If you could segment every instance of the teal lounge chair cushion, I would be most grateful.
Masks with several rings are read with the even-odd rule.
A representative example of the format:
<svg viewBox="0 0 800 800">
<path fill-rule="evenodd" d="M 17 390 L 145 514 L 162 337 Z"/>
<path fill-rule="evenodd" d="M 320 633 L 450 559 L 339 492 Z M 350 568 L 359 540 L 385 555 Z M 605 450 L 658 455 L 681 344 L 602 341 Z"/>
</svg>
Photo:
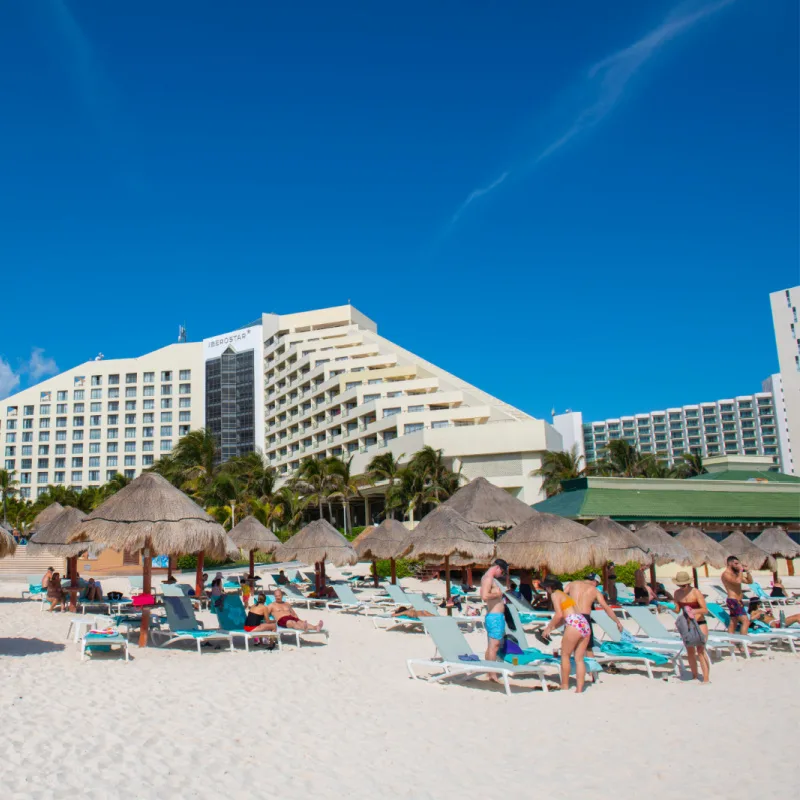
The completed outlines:
<svg viewBox="0 0 800 800">
<path fill-rule="evenodd" d="M 657 665 L 664 665 L 669 663 L 669 659 L 662 655 L 645 649 L 629 643 L 621 642 L 617 643 L 611 642 L 603 642 L 600 647 L 602 653 L 611 656 L 624 656 L 644 658 L 651 661 Z"/>
<path fill-rule="evenodd" d="M 536 661 L 552 664 L 561 664 L 560 658 L 534 648 L 528 648 L 523 654 L 516 656 L 518 665 L 527 665 Z M 594 659 L 588 657 L 584 659 L 589 672 L 598 672 L 602 671 L 601 665 Z M 509 654 L 504 657 L 505 663 L 513 664 L 514 655 Z M 571 660 L 572 672 L 574 675 L 575 667 L 575 661 L 573 657 Z"/>
</svg>

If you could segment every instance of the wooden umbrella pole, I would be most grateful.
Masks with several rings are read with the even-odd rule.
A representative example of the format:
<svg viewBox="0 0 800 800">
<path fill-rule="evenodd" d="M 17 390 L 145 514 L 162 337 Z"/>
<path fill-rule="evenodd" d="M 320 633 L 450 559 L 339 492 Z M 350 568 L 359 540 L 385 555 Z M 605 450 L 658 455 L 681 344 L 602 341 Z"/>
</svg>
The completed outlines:
<svg viewBox="0 0 800 800">
<path fill-rule="evenodd" d="M 374 586 L 376 589 L 379 585 L 378 577 L 377 560 L 372 558 L 372 564 L 373 580 Z"/>
<path fill-rule="evenodd" d="M 204 592 L 203 570 L 204 566 L 204 551 L 200 551 L 197 556 L 196 582 L 195 589 L 196 596 L 199 598 L 203 596 Z"/>
<path fill-rule="evenodd" d="M 168 558 L 168 581 L 171 582 L 173 575 L 173 571 L 175 568 L 175 557 L 171 554 Z"/>
<path fill-rule="evenodd" d="M 773 583 L 777 582 L 779 579 L 779 578 L 777 570 L 776 570 L 772 572 L 773 579 Z"/>
<path fill-rule="evenodd" d="M 78 580 L 77 567 L 78 556 L 74 556 L 68 559 L 68 572 L 70 584 L 70 612 L 74 613 L 77 609 Z"/>
<path fill-rule="evenodd" d="M 152 594 L 152 585 L 151 579 L 152 561 L 150 547 L 146 547 L 142 549 L 143 587 L 143 595 Z M 142 616 L 140 628 L 139 647 L 146 647 L 148 643 L 150 619 L 150 611 L 149 607 L 144 607 L 142 611 Z"/>
<path fill-rule="evenodd" d="M 604 591 L 606 598 L 610 598 L 610 582 L 608 562 L 603 565 L 602 571 L 602 575 Z"/>
<path fill-rule="evenodd" d="M 650 564 L 650 573 L 651 587 L 654 593 L 657 593 L 657 585 L 656 570 L 655 563 Z"/>
<path fill-rule="evenodd" d="M 795 572 L 794 568 L 793 561 L 790 557 L 786 559 L 787 563 L 787 567 L 788 575 L 790 576 L 794 576 Z"/>
<path fill-rule="evenodd" d="M 445 556 L 445 569 L 446 591 L 446 601 L 447 615 L 452 617 L 451 594 L 450 571 L 449 556 Z"/>
<path fill-rule="evenodd" d="M 391 577 L 391 581 L 392 585 L 396 585 L 396 563 L 393 557 L 390 561 Z"/>
<path fill-rule="evenodd" d="M 693 567 L 692 570 L 693 574 L 694 586 L 695 588 L 699 589 L 699 581 L 697 568 Z"/>
<path fill-rule="evenodd" d="M 705 577 L 707 578 L 709 577 L 709 573 L 708 564 L 704 564 L 704 569 Z"/>
<path fill-rule="evenodd" d="M 249 577 L 251 584 L 251 586 L 254 581 L 255 576 L 254 573 L 255 563 L 254 556 L 255 552 L 252 548 L 249 552 Z"/>
<path fill-rule="evenodd" d="M 466 571 L 466 578 L 467 586 L 472 587 L 473 585 L 473 575 L 471 566 L 467 566 Z"/>
<path fill-rule="evenodd" d="M 320 579 L 322 596 L 324 597 L 327 596 L 326 583 L 325 562 L 323 558 L 320 565 Z"/>
</svg>

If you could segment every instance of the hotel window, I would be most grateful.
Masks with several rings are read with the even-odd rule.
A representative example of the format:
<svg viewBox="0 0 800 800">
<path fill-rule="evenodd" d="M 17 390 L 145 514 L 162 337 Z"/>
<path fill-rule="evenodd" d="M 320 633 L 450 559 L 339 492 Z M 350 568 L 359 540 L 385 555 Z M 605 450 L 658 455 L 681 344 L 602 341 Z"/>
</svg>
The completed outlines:
<svg viewBox="0 0 800 800">
<path fill-rule="evenodd" d="M 5 455 L 8 456 L 15 456 L 15 452 L 16 448 L 13 446 L 6 446 L 5 449 Z"/>
<path fill-rule="evenodd" d="M 71 460 L 71 466 L 74 468 L 81 468 L 83 465 L 83 458 L 81 457 L 73 457 Z"/>
<path fill-rule="evenodd" d="M 73 455 L 78 454 L 82 454 L 83 452 L 84 445 L 79 443 L 77 444 L 73 444 L 72 447 L 72 451 Z"/>
<path fill-rule="evenodd" d="M 441 428 L 446 428 L 450 426 L 450 421 L 434 421 L 431 425 L 432 429 Z"/>
<path fill-rule="evenodd" d="M 154 381 L 154 372 L 145 372 L 143 375 L 143 382 L 146 383 L 153 383 Z"/>
<path fill-rule="evenodd" d="M 71 471 L 71 479 L 72 483 L 78 483 L 82 481 L 82 471 Z"/>
<path fill-rule="evenodd" d="M 88 452 L 91 453 L 99 453 L 101 452 L 100 445 L 99 443 L 95 442 L 89 444 L 89 448 Z"/>
<path fill-rule="evenodd" d="M 15 470 L 15 462 L 12 458 L 11 460 L 5 460 L 5 469 L 11 471 Z"/>
<path fill-rule="evenodd" d="M 58 458 L 55 458 L 55 468 L 64 468 L 66 464 L 66 459 L 62 457 L 60 458 L 56 457 Z"/>
<path fill-rule="evenodd" d="M 8 420 L 7 423 L 7 430 L 15 430 L 17 426 L 16 424 L 16 420 Z"/>
<path fill-rule="evenodd" d="M 102 384 L 102 376 L 98 375 L 94 375 L 92 376 L 91 377 L 91 386 L 101 386 Z"/>
<path fill-rule="evenodd" d="M 168 425 L 165 425 L 160 427 L 160 436 L 165 437 L 172 437 L 172 426 Z"/>
<path fill-rule="evenodd" d="M 48 472 L 39 472 L 37 475 L 37 482 L 40 484 L 48 484 Z"/>
<path fill-rule="evenodd" d="M 183 369 L 185 370 L 180 370 L 179 375 L 179 379 L 182 381 L 189 381 L 191 378 L 191 370 L 187 369 Z"/>
<path fill-rule="evenodd" d="M 172 393 L 172 385 L 170 384 L 162 384 L 161 387 L 161 395 L 171 395 Z"/>
<path fill-rule="evenodd" d="M 183 436 L 187 435 L 190 431 L 190 426 L 188 425 L 180 425 L 178 429 L 178 432 L 179 436 Z"/>
<path fill-rule="evenodd" d="M 33 419 L 23 419 L 23 426 L 22 424 L 23 429 L 32 429 L 33 427 Z"/>
<path fill-rule="evenodd" d="M 73 430 L 72 433 L 72 440 L 74 441 L 78 441 L 83 440 L 84 436 L 84 433 L 82 429 L 80 430 Z"/>
<path fill-rule="evenodd" d="M 151 410 L 155 408 L 154 401 L 155 400 L 144 400 L 143 403 L 143 409 L 146 410 Z"/>
<path fill-rule="evenodd" d="M 124 472 L 124 476 L 129 479 L 133 479 L 135 476 L 135 470 L 133 469 L 125 469 Z"/>
<path fill-rule="evenodd" d="M 113 480 L 117 473 L 116 470 L 107 470 L 106 473 L 106 480 L 108 481 Z"/>
<path fill-rule="evenodd" d="M 381 395 L 379 394 L 370 394 L 368 395 L 364 395 L 364 399 L 363 402 L 366 403 L 374 401 L 380 399 Z"/>
<path fill-rule="evenodd" d="M 94 400 L 98 400 L 102 398 L 102 390 L 100 389 L 92 389 L 90 392 L 90 398 Z"/>
<path fill-rule="evenodd" d="M 23 432 L 21 442 L 33 442 L 33 432 Z M 49 434 L 45 433 L 40 433 L 40 440 L 46 441 Z"/>
<path fill-rule="evenodd" d="M 89 432 L 89 440 L 101 440 L 101 428 L 92 428 Z"/>
<path fill-rule="evenodd" d="M 172 412 L 161 412 L 160 419 L 161 422 L 164 423 L 172 422 Z"/>
<path fill-rule="evenodd" d="M 154 462 L 154 458 L 153 455 L 144 455 L 142 459 L 142 465 L 145 467 L 152 466 Z"/>
<path fill-rule="evenodd" d="M 171 409 L 172 407 L 172 400 L 169 398 L 163 398 L 161 401 L 160 407 L 163 409 Z"/>
<path fill-rule="evenodd" d="M 128 373 L 126 374 L 126 378 L 125 380 L 126 384 L 133 384 L 137 383 L 137 374 L 135 373 Z"/>
<path fill-rule="evenodd" d="M 143 441 L 142 448 L 143 452 L 152 452 L 154 449 L 154 443 L 151 439 L 151 441 Z"/>
<path fill-rule="evenodd" d="M 108 416 L 107 425 L 114 426 L 118 425 L 119 415 L 117 414 L 112 414 Z"/>
<path fill-rule="evenodd" d="M 155 394 L 155 387 L 151 385 L 152 386 L 145 386 L 143 389 L 143 397 L 153 397 Z"/>
<path fill-rule="evenodd" d="M 45 405 L 40 405 L 39 414 L 42 416 L 47 416 L 51 413 L 51 408 L 49 404 Z"/>
<path fill-rule="evenodd" d="M 172 450 L 172 444 L 171 440 L 161 440 L 160 445 L 160 450 L 163 452 L 168 452 Z"/>
<path fill-rule="evenodd" d="M 135 452 L 136 450 L 136 442 L 126 442 L 124 445 L 124 451 L 127 452 Z"/>
<path fill-rule="evenodd" d="M 117 388 L 110 388 L 108 392 L 108 398 L 110 399 L 114 399 L 119 398 L 119 389 Z"/>
<path fill-rule="evenodd" d="M 22 469 L 31 469 L 32 467 L 32 459 L 22 459 L 21 461 L 21 465 Z"/>
<path fill-rule="evenodd" d="M 66 441 L 66 431 L 57 431 L 56 434 L 56 441 Z"/>
<path fill-rule="evenodd" d="M 424 429 L 424 423 L 410 423 L 404 425 L 404 434 L 407 435 Z"/>
<path fill-rule="evenodd" d="M 132 397 L 136 397 L 136 387 L 134 386 L 132 387 L 126 387 L 125 393 L 125 397 L 128 398 Z"/>
<path fill-rule="evenodd" d="M 136 464 L 136 457 L 134 456 L 125 456 L 124 459 L 124 465 L 127 466 L 135 466 Z"/>
<path fill-rule="evenodd" d="M 59 444 L 55 445 L 55 451 L 56 455 L 62 455 L 66 453 L 66 445 L 64 444 Z"/>
<path fill-rule="evenodd" d="M 118 464 L 118 456 L 114 455 L 115 456 L 107 456 L 106 463 L 107 467 L 116 467 Z"/>
<path fill-rule="evenodd" d="M 136 409 L 136 401 L 134 400 L 127 400 L 125 403 L 125 410 L 128 411 L 135 411 Z"/>
<path fill-rule="evenodd" d="M 162 371 L 161 374 L 161 382 L 168 382 L 172 381 L 172 371 Z"/>
<path fill-rule="evenodd" d="M 49 455 L 49 445 L 39 445 L 38 450 L 38 455 Z"/>
<path fill-rule="evenodd" d="M 136 414 L 126 414 L 125 417 L 125 424 L 128 425 L 135 425 L 136 423 Z"/>
<path fill-rule="evenodd" d="M 49 458 L 39 458 L 37 461 L 37 469 L 49 469 Z"/>
<path fill-rule="evenodd" d="M 183 395 L 187 395 L 191 393 L 191 384 L 179 384 L 179 394 Z"/>
<path fill-rule="evenodd" d="M 187 411 L 179 411 L 179 422 L 191 422 L 191 412 Z"/>
<path fill-rule="evenodd" d="M 99 467 L 100 465 L 100 457 L 98 456 L 94 456 L 89 458 L 88 466 L 91 467 Z"/>
<path fill-rule="evenodd" d="M 80 389 L 81 390 L 73 390 L 73 401 L 83 401 L 85 398 L 85 394 L 84 390 Z"/>
<path fill-rule="evenodd" d="M 74 417 L 73 418 L 73 423 L 72 423 L 74 427 L 82 427 L 84 424 L 84 417 L 82 416 L 76 416 Z"/>
<path fill-rule="evenodd" d="M 94 413 L 98 413 L 102 411 L 102 403 L 98 402 L 93 402 L 90 406 L 90 412 Z"/>
<path fill-rule="evenodd" d="M 25 405 L 23 409 L 23 415 L 26 416 L 33 416 L 34 412 L 34 406 L 32 405 Z"/>
<path fill-rule="evenodd" d="M 119 374 L 113 374 L 108 376 L 108 384 L 111 385 L 118 385 L 120 377 Z"/>
<path fill-rule="evenodd" d="M 66 401 L 68 398 L 68 392 L 66 391 L 58 391 L 57 394 L 57 400 L 60 401 Z"/>
<path fill-rule="evenodd" d="M 394 407 L 390 408 L 383 409 L 383 416 L 384 418 L 399 414 L 401 410 L 399 407 Z"/>
<path fill-rule="evenodd" d="M 32 446 L 30 445 L 24 445 L 21 449 L 21 455 L 24 456 L 28 456 L 32 455 Z"/>
<path fill-rule="evenodd" d="M 144 427 L 142 430 L 142 436 L 145 437 L 153 437 L 154 435 L 154 428 L 152 427 Z"/>
<path fill-rule="evenodd" d="M 118 400 L 113 402 L 108 402 L 107 407 L 108 412 L 117 412 L 119 409 L 119 404 Z"/>
<path fill-rule="evenodd" d="M 136 427 L 126 427 L 124 435 L 126 439 L 136 439 Z"/>
<path fill-rule="evenodd" d="M 44 418 L 40 418 L 39 423 L 39 427 L 42 428 L 49 428 L 50 426 L 50 420 L 49 416 Z"/>
<path fill-rule="evenodd" d="M 61 403 L 63 404 L 57 404 L 56 409 L 56 413 L 59 414 L 64 414 L 68 413 L 68 407 L 66 403 Z"/>
<path fill-rule="evenodd" d="M 93 415 L 91 416 L 90 417 L 90 423 L 88 423 L 92 426 L 98 426 L 102 424 L 101 417 L 100 415 Z"/>
<path fill-rule="evenodd" d="M 107 431 L 107 438 L 110 439 L 117 439 L 118 437 L 118 428 L 109 428 Z"/>
<path fill-rule="evenodd" d="M 107 453 L 114 453 L 118 452 L 118 443 L 114 442 L 109 442 L 106 449 Z"/>
<path fill-rule="evenodd" d="M 56 484 L 65 482 L 65 473 L 60 471 L 54 473 L 54 481 Z"/>
<path fill-rule="evenodd" d="M 411 405 L 413 406 L 408 406 L 407 411 L 410 413 L 424 412 L 424 405 Z"/>
<path fill-rule="evenodd" d="M 181 397 L 183 398 L 179 398 L 179 407 L 182 408 L 190 408 L 191 404 L 191 398 Z"/>
</svg>

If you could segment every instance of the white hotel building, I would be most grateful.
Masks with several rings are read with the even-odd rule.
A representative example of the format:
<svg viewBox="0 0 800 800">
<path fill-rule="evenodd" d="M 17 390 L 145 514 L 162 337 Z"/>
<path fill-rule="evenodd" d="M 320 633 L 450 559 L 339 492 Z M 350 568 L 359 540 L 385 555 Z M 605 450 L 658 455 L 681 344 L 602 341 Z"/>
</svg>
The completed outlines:
<svg viewBox="0 0 800 800">
<path fill-rule="evenodd" d="M 541 499 L 541 479 L 530 474 L 540 466 L 543 451 L 562 447 L 562 439 L 552 425 L 520 411 L 379 336 L 376 324 L 350 305 L 286 315 L 266 314 L 249 326 L 193 344 L 174 344 L 139 358 L 91 361 L 2 400 L 1 428 L 6 468 L 16 470 L 23 496 L 34 497 L 52 483 L 81 487 L 100 485 L 118 471 L 132 478 L 170 450 L 187 431 L 206 426 L 217 436 L 223 457 L 259 450 L 285 479 L 306 457 L 353 457 L 352 473 L 361 473 L 374 455 L 389 452 L 406 460 L 426 444 L 443 451 L 445 458 L 468 478 L 483 476 L 531 504 Z"/>
</svg>

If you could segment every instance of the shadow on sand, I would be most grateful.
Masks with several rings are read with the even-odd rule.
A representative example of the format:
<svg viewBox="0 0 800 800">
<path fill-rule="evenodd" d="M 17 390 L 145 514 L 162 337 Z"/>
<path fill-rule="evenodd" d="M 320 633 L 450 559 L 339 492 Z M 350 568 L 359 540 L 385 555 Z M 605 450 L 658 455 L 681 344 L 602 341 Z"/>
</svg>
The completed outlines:
<svg viewBox="0 0 800 800">
<path fill-rule="evenodd" d="M 19 657 L 33 655 L 38 655 L 62 651 L 66 649 L 64 644 L 57 643 L 34 638 L 20 638 L 0 638 L 0 657 L 6 656 Z"/>
</svg>

